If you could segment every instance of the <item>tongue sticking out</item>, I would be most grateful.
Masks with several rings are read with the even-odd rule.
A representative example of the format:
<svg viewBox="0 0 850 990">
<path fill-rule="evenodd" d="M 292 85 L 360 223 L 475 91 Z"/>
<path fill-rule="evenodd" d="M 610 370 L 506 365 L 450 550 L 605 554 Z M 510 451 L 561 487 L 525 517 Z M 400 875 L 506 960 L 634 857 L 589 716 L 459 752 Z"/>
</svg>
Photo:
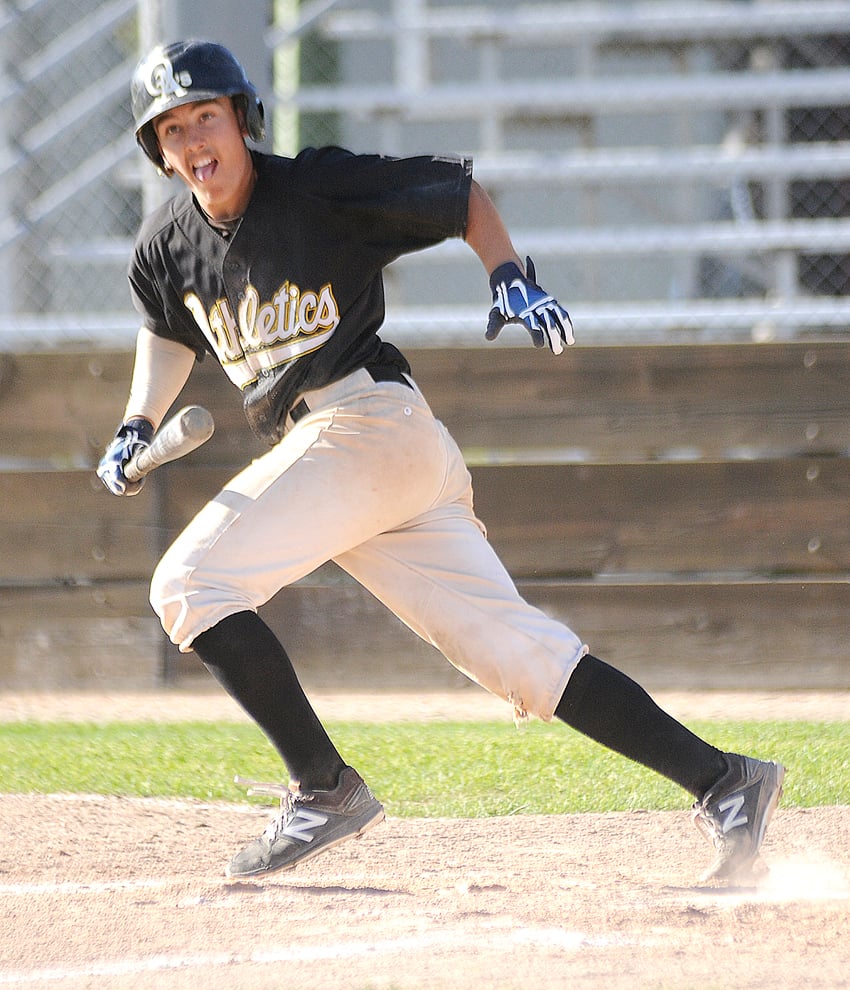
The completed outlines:
<svg viewBox="0 0 850 990">
<path fill-rule="evenodd" d="M 210 179 L 214 173 L 217 165 L 216 160 L 209 163 L 195 167 L 194 172 L 196 177 L 200 182 L 204 182 Z"/>
</svg>

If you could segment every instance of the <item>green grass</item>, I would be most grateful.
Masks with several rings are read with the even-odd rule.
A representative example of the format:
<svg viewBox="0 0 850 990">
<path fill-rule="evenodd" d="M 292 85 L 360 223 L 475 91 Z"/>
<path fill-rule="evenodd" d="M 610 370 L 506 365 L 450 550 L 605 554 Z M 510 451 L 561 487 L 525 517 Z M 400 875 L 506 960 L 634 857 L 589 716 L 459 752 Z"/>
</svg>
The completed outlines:
<svg viewBox="0 0 850 990">
<path fill-rule="evenodd" d="M 685 808 L 689 802 L 687 795 L 673 784 L 557 724 L 549 726 L 534 721 L 518 732 L 510 723 L 331 723 L 328 728 L 343 756 L 364 775 L 391 815 L 403 817 L 476 817 L 497 815 Z M 244 800 L 244 793 L 231 782 L 237 773 L 260 780 L 282 780 L 281 762 L 258 729 L 250 724 L 186 723 L 120 723 L 96 724 L 23 722 L 0 724 L 0 792 L 91 793 L 139 796 L 193 797 L 208 800 Z M 693 730 L 722 748 L 782 760 L 789 768 L 783 805 L 805 807 L 850 803 L 850 723 L 770 722 L 744 723 L 694 723 Z"/>
</svg>

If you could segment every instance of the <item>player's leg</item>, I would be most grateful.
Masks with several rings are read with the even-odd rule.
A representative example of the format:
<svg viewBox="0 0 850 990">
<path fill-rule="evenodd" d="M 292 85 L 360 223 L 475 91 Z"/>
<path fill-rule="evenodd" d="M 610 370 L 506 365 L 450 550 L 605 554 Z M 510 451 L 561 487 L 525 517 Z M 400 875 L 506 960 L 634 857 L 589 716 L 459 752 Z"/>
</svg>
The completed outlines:
<svg viewBox="0 0 850 990">
<path fill-rule="evenodd" d="M 580 732 L 629 758 L 645 765 L 677 783 L 695 797 L 702 798 L 709 789 L 728 769 L 722 752 L 699 738 L 662 710 L 642 687 L 624 673 L 588 654 L 577 665 L 555 710 L 557 717 Z"/>
<path fill-rule="evenodd" d="M 344 763 L 304 693 L 284 647 L 256 613 L 248 611 L 231 614 L 195 638 L 194 648 L 204 663 L 235 700 L 254 718 L 281 755 L 290 776 L 288 785 L 260 785 L 247 781 L 249 792 L 268 793 L 281 798 L 281 808 L 261 836 L 251 842 L 234 857 L 226 870 L 231 877 L 246 877 L 290 867 L 349 838 L 356 837 L 384 819 L 384 811 L 355 770 Z"/>
<path fill-rule="evenodd" d="M 587 736 L 673 780 L 696 797 L 693 820 L 715 847 L 717 855 L 702 880 L 722 880 L 746 875 L 755 863 L 763 837 L 781 794 L 784 772 L 782 765 L 717 750 L 659 708 L 645 690 L 627 675 L 588 654 L 579 662 L 555 711 L 557 717 Z"/>
<path fill-rule="evenodd" d="M 323 543 L 318 539 L 308 546 L 312 528 L 298 524 L 291 507 L 300 505 L 295 493 L 300 489 L 310 498 L 309 486 L 300 481 L 299 462 L 311 441 L 281 445 L 243 471 L 197 514 L 161 559 L 151 582 L 151 601 L 168 634 L 185 652 L 192 648 L 224 688 L 263 729 L 284 760 L 294 786 L 322 789 L 333 787 L 345 765 L 304 694 L 286 650 L 254 610 L 278 589 L 323 561 Z"/>
<path fill-rule="evenodd" d="M 463 498 L 429 511 L 397 531 L 381 534 L 338 557 L 336 562 L 374 595 L 419 636 L 436 647 L 457 668 L 491 692 L 509 702 L 521 716 L 527 713 L 550 719 L 574 667 L 587 649 L 569 627 L 557 622 L 524 601 L 476 522 L 469 503 Z"/>
<path fill-rule="evenodd" d="M 574 632 L 524 601 L 480 530 L 465 513 L 433 515 L 400 533 L 384 534 L 340 557 L 338 562 L 421 637 L 436 646 L 451 663 L 478 683 L 521 710 L 548 720 L 554 715 L 591 738 L 669 777 L 700 798 L 727 768 L 722 754 L 662 711 L 636 682 L 588 654 Z"/>
<path fill-rule="evenodd" d="M 400 532 L 382 534 L 336 560 L 426 641 L 433 643 L 458 669 L 519 709 L 546 719 L 555 716 L 595 740 L 667 776 L 700 798 L 727 768 L 722 752 L 704 742 L 660 709 L 635 681 L 589 654 L 572 630 L 524 601 L 465 503 L 459 502 L 432 512 Z"/>
<path fill-rule="evenodd" d="M 470 501 L 462 495 L 453 502 L 441 506 L 397 532 L 382 534 L 336 560 L 416 632 L 441 650 L 452 663 L 483 686 L 521 709 L 546 719 L 555 716 L 600 743 L 673 780 L 697 798 L 696 817 L 717 846 L 718 857 L 706 876 L 724 878 L 746 870 L 753 862 L 781 790 L 783 771 L 779 765 L 721 752 L 663 711 L 633 679 L 587 653 L 569 628 L 549 618 L 521 598 L 472 513 Z M 739 815 L 725 813 L 727 809 L 743 809 Z"/>
<path fill-rule="evenodd" d="M 255 612 L 244 611 L 230 614 L 194 639 L 193 649 L 220 684 L 254 720 L 265 733 L 284 761 L 293 784 L 311 789 L 331 790 L 335 787 L 345 763 L 325 730 L 303 690 L 286 650 L 271 630 Z"/>
<path fill-rule="evenodd" d="M 265 834 L 241 852 L 230 866 L 230 875 L 249 875 L 288 866 L 365 830 L 383 817 L 383 810 L 354 771 L 346 767 L 304 693 L 284 647 L 254 611 L 282 587 L 310 572 L 336 553 L 367 538 L 383 528 L 395 526 L 439 496 L 445 454 L 430 425 L 421 438 L 414 434 L 430 417 L 413 390 L 397 384 L 378 387 L 364 372 L 352 383 L 340 385 L 335 404 L 307 418 L 283 442 L 238 475 L 194 519 L 162 558 L 152 580 L 151 600 L 172 640 L 184 650 L 194 649 L 223 686 L 266 732 L 289 770 L 290 786 L 281 789 L 282 810 Z"/>
<path fill-rule="evenodd" d="M 429 516 L 399 533 L 382 534 L 336 560 L 421 637 L 436 646 L 452 664 L 483 686 L 520 709 L 548 720 L 554 715 L 591 738 L 673 780 L 699 799 L 726 770 L 725 756 L 661 710 L 635 681 L 587 653 L 573 631 L 525 602 L 469 513 L 463 508 L 449 509 Z"/>
</svg>

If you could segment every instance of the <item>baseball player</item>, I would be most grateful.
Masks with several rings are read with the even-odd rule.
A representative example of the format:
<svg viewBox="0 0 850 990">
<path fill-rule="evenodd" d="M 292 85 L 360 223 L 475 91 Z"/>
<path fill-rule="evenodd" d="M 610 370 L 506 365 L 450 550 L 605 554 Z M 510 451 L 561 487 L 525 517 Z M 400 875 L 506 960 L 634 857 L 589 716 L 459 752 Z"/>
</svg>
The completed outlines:
<svg viewBox="0 0 850 990">
<path fill-rule="evenodd" d="M 151 581 L 151 602 L 170 638 L 183 651 L 194 651 L 226 690 L 262 728 L 283 759 L 289 781 L 255 788 L 281 797 L 281 809 L 262 835 L 236 854 L 226 872 L 244 878 L 290 867 L 380 823 L 385 811 L 355 769 L 347 765 L 312 709 L 284 648 L 256 611 L 278 591 L 332 559 L 461 671 L 518 710 L 547 721 L 554 718 L 678 783 L 695 797 L 694 818 L 716 848 L 705 879 L 728 880 L 750 874 L 782 788 L 783 766 L 717 750 L 661 710 L 635 681 L 593 656 L 573 631 L 525 602 L 488 542 L 474 511 L 469 474 L 456 444 L 428 407 L 403 354 L 381 336 L 384 313 L 383 268 L 397 257 L 453 237 L 463 238 L 485 267 L 493 296 L 485 333 L 490 340 L 515 324 L 557 355 L 574 340 L 568 312 L 538 283 L 532 262 L 520 260 L 499 214 L 463 158 L 423 156 L 400 159 L 333 148 L 306 149 L 293 158 L 262 154 L 245 142 L 263 138 L 263 104 L 233 54 L 215 43 L 192 41 L 157 47 L 138 64 L 131 86 L 138 145 L 163 176 L 181 179 L 183 189 L 142 223 L 129 268 L 130 293 L 142 320 L 123 422 L 97 468 L 101 480 L 114 495 L 134 496 L 143 484 L 126 480 L 123 469 L 130 456 L 147 446 L 198 360 L 212 354 L 242 395 L 246 417 L 269 451 L 242 470 L 200 511 L 161 559 Z"/>
</svg>

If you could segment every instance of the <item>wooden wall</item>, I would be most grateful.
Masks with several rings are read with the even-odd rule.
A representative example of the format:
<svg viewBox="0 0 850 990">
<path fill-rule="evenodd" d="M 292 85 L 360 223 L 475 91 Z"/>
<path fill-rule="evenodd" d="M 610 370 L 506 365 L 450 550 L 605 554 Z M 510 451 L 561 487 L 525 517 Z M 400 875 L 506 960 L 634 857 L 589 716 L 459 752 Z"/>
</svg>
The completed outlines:
<svg viewBox="0 0 850 990">
<path fill-rule="evenodd" d="M 473 471 L 477 511 L 526 598 L 571 624 L 597 655 L 636 675 L 650 688 L 850 688 L 850 471 L 850 342 L 832 341 L 766 344 L 575 347 L 564 355 L 504 346 L 408 351 L 418 382 L 462 446 Z M 212 410 L 218 427 L 212 441 L 192 455 L 153 474 L 137 499 L 114 499 L 92 472 L 121 415 L 132 365 L 129 352 L 0 354 L 0 688 L 152 687 L 164 681 L 194 684 L 207 676 L 193 654 L 181 657 L 165 640 L 147 602 L 147 581 L 159 555 L 176 532 L 237 468 L 263 449 L 246 430 L 237 393 L 210 359 L 198 367 L 179 402 L 200 402 Z M 269 602 L 263 614 L 280 633 L 308 686 L 329 687 L 339 682 L 364 687 L 464 687 L 466 681 L 331 564 Z"/>
</svg>

